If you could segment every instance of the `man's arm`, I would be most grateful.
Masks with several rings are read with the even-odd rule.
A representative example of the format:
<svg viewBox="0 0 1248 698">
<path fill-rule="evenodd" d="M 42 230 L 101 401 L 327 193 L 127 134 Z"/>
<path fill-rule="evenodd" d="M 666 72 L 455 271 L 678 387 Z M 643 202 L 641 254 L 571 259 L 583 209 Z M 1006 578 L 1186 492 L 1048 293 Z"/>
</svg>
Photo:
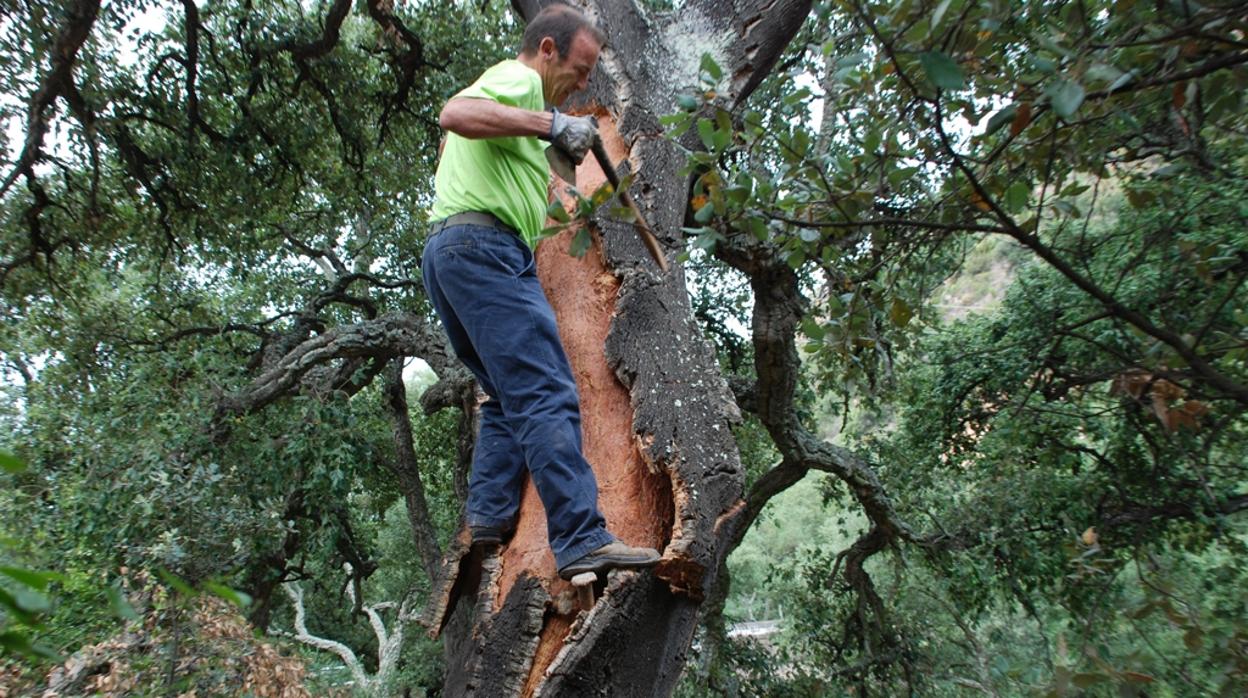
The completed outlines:
<svg viewBox="0 0 1248 698">
<path fill-rule="evenodd" d="M 553 114 L 549 112 L 536 112 L 498 103 L 489 99 L 470 97 L 456 97 L 448 101 L 441 111 L 439 119 L 440 126 L 463 137 L 473 139 L 518 136 L 550 137 Z"/>
</svg>

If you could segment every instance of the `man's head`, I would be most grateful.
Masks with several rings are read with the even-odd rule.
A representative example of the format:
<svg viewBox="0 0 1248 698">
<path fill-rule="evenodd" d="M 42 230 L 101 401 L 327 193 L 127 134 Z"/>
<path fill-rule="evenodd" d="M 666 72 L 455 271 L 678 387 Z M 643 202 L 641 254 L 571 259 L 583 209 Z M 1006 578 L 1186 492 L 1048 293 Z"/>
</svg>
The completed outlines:
<svg viewBox="0 0 1248 698">
<path fill-rule="evenodd" d="M 534 17 L 525 30 L 520 54 L 521 60 L 538 72 L 542 80 L 545 101 L 552 106 L 559 106 L 574 92 L 584 89 L 605 41 L 605 35 L 578 11 L 570 6 L 555 4 L 545 8 Z"/>
</svg>

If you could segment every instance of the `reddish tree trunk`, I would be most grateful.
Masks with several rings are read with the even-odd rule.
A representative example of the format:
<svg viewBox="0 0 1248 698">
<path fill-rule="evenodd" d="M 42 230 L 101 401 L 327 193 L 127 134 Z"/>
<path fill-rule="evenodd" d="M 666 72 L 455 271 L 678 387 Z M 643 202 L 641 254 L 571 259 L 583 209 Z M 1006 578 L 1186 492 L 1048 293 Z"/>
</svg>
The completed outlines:
<svg viewBox="0 0 1248 698">
<path fill-rule="evenodd" d="M 697 87 L 702 54 L 710 53 L 726 76 L 716 90 L 726 107 L 735 106 L 766 74 L 809 12 L 810 0 L 688 2 L 677 14 L 648 16 L 621 0 L 583 3 L 609 38 L 588 91 L 570 111 L 597 114 L 606 147 L 616 161 L 627 159 L 639 176 L 631 191 L 668 252 L 672 271 L 662 276 L 629 223 L 609 219 L 605 211 L 595 219 L 593 248 L 580 259 L 568 255 L 571 231 L 541 243 L 537 254 L 539 274 L 555 312 L 580 390 L 586 455 L 599 481 L 599 503 L 613 532 L 628 543 L 658 547 L 664 558 L 652 572 L 614 572 L 589 613 L 577 608 L 572 587 L 558 578 L 546 538 L 545 514 L 530 484 L 525 492 L 517 535 L 499 554 L 485 559 L 469 553 L 465 533 L 452 549 L 444 583 L 432 610 L 439 629 L 448 627 L 446 696 L 668 696 L 679 677 L 696 625 L 699 606 L 726 556 L 742 503 L 743 476 L 729 425 L 740 416 L 708 346 L 691 314 L 685 276 L 674 262 L 687 205 L 688 181 L 678 173 L 684 162 L 678 148 L 663 138 L 659 117 L 674 111 L 678 93 Z M 605 178 L 591 157 L 577 171 L 581 192 L 591 192 Z M 544 3 L 516 1 L 517 13 L 530 18 Z"/>
</svg>

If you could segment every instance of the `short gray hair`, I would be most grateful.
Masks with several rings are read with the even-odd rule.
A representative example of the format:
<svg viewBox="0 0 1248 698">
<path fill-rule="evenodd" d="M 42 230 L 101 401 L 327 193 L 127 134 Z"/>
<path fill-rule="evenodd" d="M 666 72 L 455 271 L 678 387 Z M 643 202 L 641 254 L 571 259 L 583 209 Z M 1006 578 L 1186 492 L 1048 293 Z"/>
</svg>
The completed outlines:
<svg viewBox="0 0 1248 698">
<path fill-rule="evenodd" d="M 534 55 L 538 50 L 541 40 L 548 36 L 553 40 L 560 58 L 566 57 L 573 41 L 579 32 L 586 31 L 601 47 L 606 41 L 606 35 L 579 11 L 568 5 L 557 3 L 543 8 L 529 23 L 524 31 L 521 49 L 521 55 Z"/>
</svg>

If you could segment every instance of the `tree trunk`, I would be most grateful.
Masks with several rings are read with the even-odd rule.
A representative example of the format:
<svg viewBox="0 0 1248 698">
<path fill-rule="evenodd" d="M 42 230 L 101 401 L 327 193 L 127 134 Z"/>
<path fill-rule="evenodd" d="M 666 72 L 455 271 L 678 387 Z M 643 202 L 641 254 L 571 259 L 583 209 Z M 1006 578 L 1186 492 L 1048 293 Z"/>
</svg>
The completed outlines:
<svg viewBox="0 0 1248 698">
<path fill-rule="evenodd" d="M 742 500 L 743 476 L 730 425 L 740 414 L 692 315 L 683 272 L 675 262 L 687 205 L 688 179 L 678 174 L 685 161 L 678 148 L 663 138 L 659 117 L 675 111 L 678 94 L 698 88 L 702 54 L 709 53 L 725 75 L 715 91 L 726 108 L 735 107 L 764 76 L 810 12 L 810 0 L 689 2 L 677 13 L 649 15 L 620 0 L 581 3 L 609 38 L 587 92 L 568 111 L 596 114 L 607 150 L 616 161 L 627 159 L 638 176 L 631 191 L 667 251 L 672 270 L 661 276 L 630 223 L 609 219 L 605 209 L 592 221 L 593 247 L 580 259 L 569 256 L 570 231 L 543 242 L 537 252 L 539 276 L 555 311 L 580 392 L 586 456 L 598 476 L 600 505 L 612 532 L 630 544 L 654 546 L 664 554 L 654 571 L 613 573 L 590 612 L 578 608 L 571 585 L 559 579 L 546 538 L 545 514 L 531 484 L 526 487 L 516 536 L 499 554 L 483 560 L 468 549 L 466 533 L 452 546 L 443 583 L 431 610 L 436 632 L 450 624 L 445 696 L 669 696 L 682 671 L 702 602 L 729 550 Z M 577 171 L 581 192 L 590 193 L 606 178 L 590 157 Z M 512 3 L 525 18 L 533 16 L 543 3 L 519 1 Z"/>
</svg>

